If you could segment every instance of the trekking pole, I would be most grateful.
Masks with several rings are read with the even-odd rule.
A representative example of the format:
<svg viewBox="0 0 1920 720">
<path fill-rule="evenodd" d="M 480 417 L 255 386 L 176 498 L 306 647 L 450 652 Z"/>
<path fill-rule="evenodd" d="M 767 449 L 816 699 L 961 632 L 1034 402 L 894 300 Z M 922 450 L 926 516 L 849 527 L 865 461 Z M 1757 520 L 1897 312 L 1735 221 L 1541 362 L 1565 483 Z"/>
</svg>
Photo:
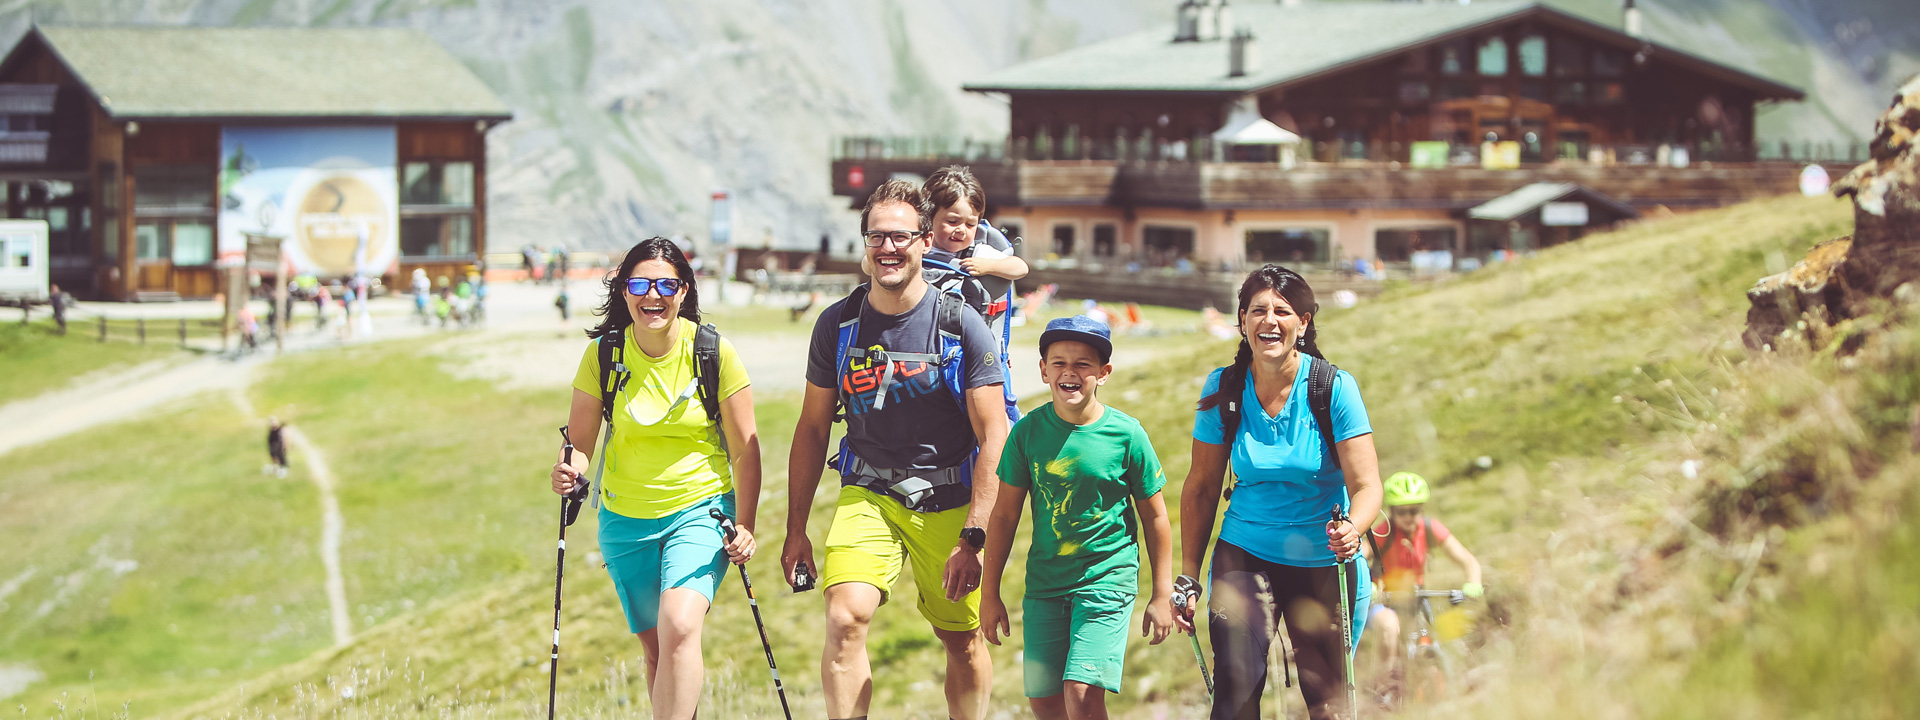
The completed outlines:
<svg viewBox="0 0 1920 720">
<path fill-rule="evenodd" d="M 744 563 L 739 565 L 740 574 L 751 608 L 785 718 L 793 720 L 774 658 L 761 614 Z M 718 508 L 712 508 L 709 515 L 720 523 L 725 538 L 729 543 L 735 538 L 736 530 L 733 520 Z"/>
<path fill-rule="evenodd" d="M 1187 631 L 1191 641 L 1193 651 L 1210 698 L 1214 696 L 1214 682 L 1207 665 L 1201 645 L 1197 638 L 1197 630 L 1191 626 Z M 1176 610 L 1184 614 L 1193 606 L 1195 600 L 1191 591 L 1183 592 L 1176 589 L 1172 602 Z M 1190 617 L 1189 624 L 1193 625 Z"/>
<path fill-rule="evenodd" d="M 589 495 L 589 486 L 576 476 L 574 489 L 562 498 L 556 568 L 556 583 L 553 640 L 551 653 L 548 719 L 553 720 L 555 713 L 555 698 L 557 689 L 562 593 L 564 573 L 564 559 L 566 548 L 566 528 L 576 520 L 581 506 Z M 559 429 L 563 436 L 562 463 L 569 463 L 574 449 L 565 425 Z"/>
<path fill-rule="evenodd" d="M 1348 710 L 1346 717 L 1350 720 L 1357 717 L 1357 684 L 1354 676 L 1352 624 L 1352 611 L 1347 578 L 1347 570 L 1352 559 L 1341 560 L 1336 553 L 1336 574 L 1338 578 L 1339 597 L 1337 601 L 1341 623 L 1341 637 L 1344 656 L 1345 677 L 1347 686 Z M 1337 503 L 1332 508 L 1331 515 L 1332 521 L 1335 525 L 1348 521 L 1349 517 Z"/>
</svg>

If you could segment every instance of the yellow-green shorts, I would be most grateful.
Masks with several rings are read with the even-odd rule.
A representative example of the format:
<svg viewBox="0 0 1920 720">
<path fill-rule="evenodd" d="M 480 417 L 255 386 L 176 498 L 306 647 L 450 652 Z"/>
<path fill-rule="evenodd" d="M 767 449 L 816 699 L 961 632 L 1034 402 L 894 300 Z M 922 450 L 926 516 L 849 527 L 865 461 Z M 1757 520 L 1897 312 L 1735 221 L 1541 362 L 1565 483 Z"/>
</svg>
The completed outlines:
<svg viewBox="0 0 1920 720">
<path fill-rule="evenodd" d="M 911 565 L 921 613 L 935 629 L 954 631 L 975 630 L 979 625 L 979 590 L 967 594 L 960 603 L 947 601 L 942 579 L 949 556 L 959 542 L 968 508 L 964 506 L 935 513 L 921 513 L 908 510 L 894 499 L 854 486 L 843 486 L 827 540 L 822 582 L 824 588 L 855 581 L 872 585 L 882 592 L 884 604 L 904 565 Z"/>
</svg>

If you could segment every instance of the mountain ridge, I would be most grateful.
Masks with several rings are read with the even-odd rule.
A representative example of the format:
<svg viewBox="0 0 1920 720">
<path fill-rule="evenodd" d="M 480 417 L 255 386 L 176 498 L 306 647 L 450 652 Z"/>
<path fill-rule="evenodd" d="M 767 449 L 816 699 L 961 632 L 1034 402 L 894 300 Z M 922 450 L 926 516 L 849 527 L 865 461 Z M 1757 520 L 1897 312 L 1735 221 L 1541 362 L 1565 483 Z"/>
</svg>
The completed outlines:
<svg viewBox="0 0 1920 720">
<path fill-rule="evenodd" d="M 962 83 L 994 69 L 1119 35 L 1171 25 L 1173 0 L 990 0 L 962 3 L 927 0 L 718 0 L 700 3 L 492 0 L 71 0 L 27 3 L 0 13 L 0 32 L 22 33 L 31 22 L 224 25 L 407 26 L 424 29 L 468 65 L 515 109 L 516 119 L 492 131 L 489 155 L 489 248 L 506 251 L 528 242 L 614 250 L 648 234 L 705 237 L 710 190 L 733 190 L 735 244 L 811 248 L 823 234 L 845 235 L 854 223 L 843 199 L 832 196 L 827 174 L 833 138 L 848 135 L 960 135 L 988 138 L 1004 135 L 1006 118 L 1001 98 L 961 92 Z M 1650 35 L 1735 66 L 1754 68 L 1809 91 L 1809 102 L 1768 108 L 1759 118 L 1762 139 L 1858 141 L 1863 129 L 1840 118 L 1872 116 L 1884 105 L 1883 90 L 1920 67 L 1920 26 L 1890 0 L 1764 0 L 1670 0 L 1643 4 Z M 1612 25 L 1620 20 L 1617 0 L 1554 0 L 1551 4 Z"/>
</svg>

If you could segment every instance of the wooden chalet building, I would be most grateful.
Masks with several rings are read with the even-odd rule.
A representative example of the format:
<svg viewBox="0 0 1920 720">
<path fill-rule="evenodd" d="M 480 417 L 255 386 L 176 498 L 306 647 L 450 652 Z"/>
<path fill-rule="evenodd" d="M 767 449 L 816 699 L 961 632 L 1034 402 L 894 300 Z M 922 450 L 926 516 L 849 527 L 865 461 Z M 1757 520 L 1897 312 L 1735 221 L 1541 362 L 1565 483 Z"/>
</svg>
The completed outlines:
<svg viewBox="0 0 1920 720">
<path fill-rule="evenodd" d="M 390 279 L 423 265 L 439 276 L 475 264 L 486 249 L 485 137 L 488 129 L 512 117 L 504 103 L 464 66 L 424 33 L 406 29 L 115 27 L 33 27 L 0 62 L 0 181 L 5 182 L 5 217 L 43 219 L 50 225 L 52 281 L 82 297 L 125 301 L 210 296 L 220 290 L 220 269 L 243 267 L 250 247 L 278 246 L 288 272 L 334 278 L 357 274 Z"/>
<path fill-rule="evenodd" d="M 1402 264 L 1424 250 L 1479 262 L 1579 234 L 1469 222 L 1469 210 L 1537 183 L 1572 184 L 1600 199 L 1592 218 L 1617 220 L 1620 208 L 1701 208 L 1794 191 L 1801 164 L 1761 161 L 1753 123 L 1758 105 L 1803 99 L 1799 89 L 1641 37 L 1630 8 L 1622 30 L 1533 1 L 1245 3 L 1186 0 L 1173 26 L 1106 41 L 1004 69 L 964 86 L 1010 100 L 1009 137 L 1003 142 L 967 145 L 876 140 L 843 140 L 833 169 L 836 192 L 861 203 L 877 181 L 899 173 L 922 174 L 950 161 L 970 164 L 988 187 L 990 216 L 1024 235 L 1023 254 L 1064 265 L 1237 267 L 1259 261 L 1350 266 L 1356 258 Z"/>
</svg>

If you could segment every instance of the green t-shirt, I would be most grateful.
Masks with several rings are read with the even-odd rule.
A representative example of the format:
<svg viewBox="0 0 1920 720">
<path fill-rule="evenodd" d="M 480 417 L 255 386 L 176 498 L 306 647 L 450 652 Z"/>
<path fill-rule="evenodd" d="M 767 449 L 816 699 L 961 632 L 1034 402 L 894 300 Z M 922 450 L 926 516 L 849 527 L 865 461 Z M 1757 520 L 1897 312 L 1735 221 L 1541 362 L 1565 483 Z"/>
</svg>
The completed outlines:
<svg viewBox="0 0 1920 720">
<path fill-rule="evenodd" d="M 1086 589 L 1108 589 L 1138 592 L 1137 516 L 1132 506 L 1160 492 L 1167 480 L 1141 423 L 1109 406 L 1097 421 L 1081 427 L 1062 420 L 1049 403 L 1025 416 L 1010 431 L 998 472 L 1003 483 L 1028 491 L 1034 527 L 1027 565 L 1026 588 L 1027 597 L 1055 597 Z"/>
</svg>

